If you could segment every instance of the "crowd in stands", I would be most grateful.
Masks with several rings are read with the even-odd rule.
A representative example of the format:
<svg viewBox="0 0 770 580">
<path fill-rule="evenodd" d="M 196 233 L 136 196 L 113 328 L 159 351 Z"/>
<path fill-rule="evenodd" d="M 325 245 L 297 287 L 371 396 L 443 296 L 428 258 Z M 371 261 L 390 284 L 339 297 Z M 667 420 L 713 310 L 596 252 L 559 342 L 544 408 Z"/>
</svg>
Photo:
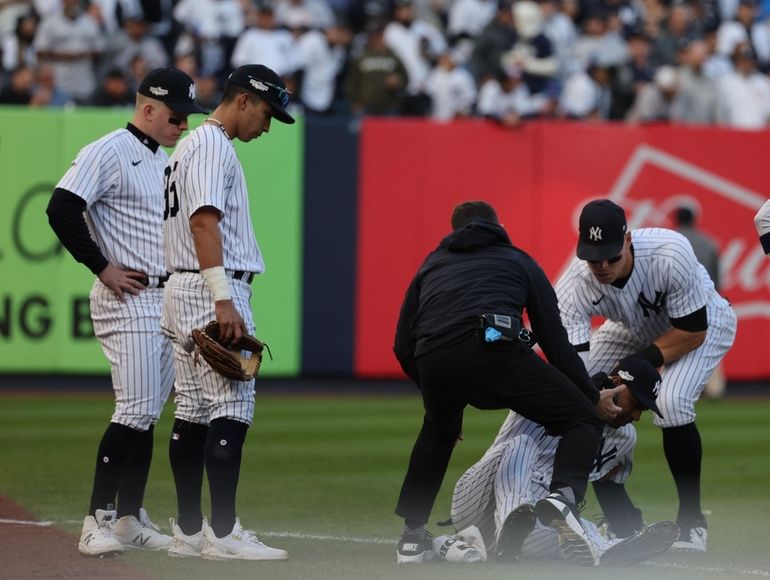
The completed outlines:
<svg viewBox="0 0 770 580">
<path fill-rule="evenodd" d="M 530 118 L 562 118 L 720 125 L 748 129 L 763 129 L 770 116 L 770 0 L 0 0 L 0 103 L 45 107 L 76 105 L 129 107 L 143 74 L 154 67 L 174 64 L 196 79 L 198 101 L 213 109 L 227 74 L 241 64 L 260 62 L 284 76 L 305 115 L 347 114 L 424 116 L 444 121 L 467 116 L 486 116 L 510 127 Z"/>
</svg>

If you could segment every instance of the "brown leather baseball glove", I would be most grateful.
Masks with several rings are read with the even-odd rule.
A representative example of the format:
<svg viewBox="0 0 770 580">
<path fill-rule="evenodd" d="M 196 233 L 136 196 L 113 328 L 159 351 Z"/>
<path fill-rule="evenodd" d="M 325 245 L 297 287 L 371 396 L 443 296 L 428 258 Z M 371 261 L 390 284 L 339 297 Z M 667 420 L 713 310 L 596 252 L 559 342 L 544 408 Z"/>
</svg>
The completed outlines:
<svg viewBox="0 0 770 580">
<path fill-rule="evenodd" d="M 199 364 L 198 356 L 202 356 L 215 372 L 229 379 L 240 381 L 247 381 L 253 379 L 259 372 L 263 356 L 263 351 L 267 345 L 254 337 L 244 334 L 239 341 L 228 346 L 223 345 L 219 340 L 220 330 L 217 321 L 212 321 L 203 328 L 192 330 L 191 335 L 195 345 L 195 363 Z M 245 357 L 244 352 L 250 353 Z"/>
</svg>

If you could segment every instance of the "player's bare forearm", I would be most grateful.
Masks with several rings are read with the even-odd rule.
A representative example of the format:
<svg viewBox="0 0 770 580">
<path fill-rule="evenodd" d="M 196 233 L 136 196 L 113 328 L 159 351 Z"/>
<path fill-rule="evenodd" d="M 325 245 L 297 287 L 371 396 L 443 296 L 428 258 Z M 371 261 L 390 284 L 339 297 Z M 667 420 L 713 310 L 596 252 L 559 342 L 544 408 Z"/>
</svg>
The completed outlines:
<svg viewBox="0 0 770 580">
<path fill-rule="evenodd" d="M 660 350 L 663 356 L 664 364 L 668 364 L 675 361 L 690 352 L 701 346 L 705 340 L 707 331 L 687 331 L 675 328 L 672 328 L 656 339 L 654 343 Z"/>
<path fill-rule="evenodd" d="M 190 219 L 190 226 L 195 246 L 196 253 L 201 270 L 223 265 L 223 259 L 222 242 L 218 227 L 219 219 L 219 213 L 213 209 L 202 208 L 192 215 Z"/>
</svg>

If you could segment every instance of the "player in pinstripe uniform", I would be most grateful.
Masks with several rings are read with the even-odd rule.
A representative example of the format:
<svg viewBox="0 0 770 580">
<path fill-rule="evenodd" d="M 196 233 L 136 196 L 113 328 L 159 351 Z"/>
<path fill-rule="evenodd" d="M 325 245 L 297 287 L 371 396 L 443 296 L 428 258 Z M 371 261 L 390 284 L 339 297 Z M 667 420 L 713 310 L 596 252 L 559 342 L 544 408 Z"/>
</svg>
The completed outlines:
<svg viewBox="0 0 770 580">
<path fill-rule="evenodd" d="M 176 413 L 169 451 L 177 491 L 178 519 L 171 521 L 174 537 L 168 554 L 175 557 L 200 556 L 210 559 L 287 559 L 287 552 L 264 545 L 253 534 L 243 529 L 236 515 L 235 501 L 243 443 L 254 413 L 254 382 L 231 381 L 214 372 L 204 361 L 197 367 L 192 354 L 190 332 L 216 318 L 225 342 L 255 331 L 250 303 L 252 278 L 264 270 L 263 258 L 254 235 L 245 180 L 232 140 L 250 141 L 270 131 L 273 118 L 283 123 L 295 122 L 285 109 L 290 98 L 281 77 L 263 65 L 242 65 L 227 78 L 222 102 L 205 122 L 182 141 L 170 160 L 166 175 L 167 218 L 163 228 L 168 270 L 172 272 L 164 299 L 163 324 L 173 335 L 176 376 Z M 201 495 L 204 464 L 207 473 L 211 497 L 211 524 L 202 516 Z"/>
<path fill-rule="evenodd" d="M 759 237 L 761 245 L 766 255 L 770 256 L 770 198 L 760 209 L 755 216 L 754 220 L 755 228 Z"/>
<path fill-rule="evenodd" d="M 604 536 L 592 521 L 580 519 L 592 543 L 588 546 L 560 544 L 557 533 L 552 529 L 535 522 L 532 505 L 548 495 L 558 438 L 547 434 L 543 427 L 515 412 L 510 412 L 492 444 L 483 457 L 460 477 L 454 489 L 451 511 L 452 522 L 459 531 L 474 525 L 480 530 L 487 550 L 497 554 L 497 560 L 516 560 L 521 552 L 522 557 L 541 558 L 561 556 L 575 563 L 586 565 L 641 561 L 668 549 L 677 536 L 679 530 L 671 523 L 649 527 L 619 546 L 621 539 Z M 645 409 L 649 408 L 659 414 L 655 401 L 655 392 L 660 386 L 660 376 L 650 364 L 640 359 L 627 359 L 617 373 L 625 378 L 625 386 L 616 387 L 616 399 L 621 412 L 605 426 L 600 447 L 589 477 L 590 481 L 606 480 L 624 483 L 632 470 L 632 455 L 636 440 L 636 431 L 631 423 L 638 420 Z"/>
<path fill-rule="evenodd" d="M 159 146 L 173 147 L 187 126 L 188 114 L 205 112 L 196 105 L 193 79 L 173 67 L 152 70 L 139 86 L 133 122 L 84 147 L 56 187 L 47 210 L 51 226 L 70 253 L 97 276 L 90 294 L 91 317 L 96 335 L 110 363 L 116 399 L 115 411 L 99 445 L 89 515 L 85 518 L 79 548 L 82 554 L 92 556 L 129 549 L 164 549 L 171 541 L 150 521 L 142 505 L 152 455 L 153 429 L 174 381 L 170 341 L 161 333 L 160 320 L 164 282 L 167 278 L 162 246 L 163 198 L 163 173 L 169 156 Z"/>
<path fill-rule="evenodd" d="M 647 228 L 628 232 L 624 210 L 609 200 L 596 200 L 586 205 L 581 212 L 577 255 L 556 285 L 562 319 L 570 340 L 584 358 L 589 373 L 609 370 L 618 360 L 630 355 L 642 357 L 661 369 L 662 385 L 657 402 L 665 418 L 654 417 L 654 424 L 662 429 L 664 454 L 676 484 L 679 501 L 677 523 L 681 529 L 681 538 L 673 545 L 676 550 L 706 551 L 707 524 L 701 510 L 700 489 L 702 446 L 695 420 L 695 405 L 707 380 L 733 343 L 738 319 L 727 301 L 717 293 L 705 268 L 698 262 L 688 241 L 680 234 L 669 229 Z M 604 482 L 593 486 L 610 525 L 639 516 L 622 485 Z M 607 320 L 591 334 L 591 319 L 595 315 Z"/>
</svg>

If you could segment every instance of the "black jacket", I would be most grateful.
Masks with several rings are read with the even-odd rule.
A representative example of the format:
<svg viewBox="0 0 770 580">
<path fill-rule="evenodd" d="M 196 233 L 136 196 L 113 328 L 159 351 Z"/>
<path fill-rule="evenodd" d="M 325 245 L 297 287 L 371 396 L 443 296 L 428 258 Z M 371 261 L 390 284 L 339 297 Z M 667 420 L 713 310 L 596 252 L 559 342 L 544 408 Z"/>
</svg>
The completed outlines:
<svg viewBox="0 0 770 580">
<path fill-rule="evenodd" d="M 416 358 L 435 350 L 458 342 L 477 332 L 479 315 L 486 312 L 511 315 L 521 320 L 523 309 L 527 310 L 531 326 L 548 361 L 568 377 L 596 404 L 599 395 L 588 375 L 581 359 L 569 342 L 560 318 L 555 292 L 542 269 L 528 254 L 512 245 L 506 232 L 501 226 L 484 221 L 477 220 L 445 237 L 436 249 L 428 255 L 409 286 L 402 306 L 395 337 L 394 352 L 404 371 L 419 385 Z"/>
</svg>

